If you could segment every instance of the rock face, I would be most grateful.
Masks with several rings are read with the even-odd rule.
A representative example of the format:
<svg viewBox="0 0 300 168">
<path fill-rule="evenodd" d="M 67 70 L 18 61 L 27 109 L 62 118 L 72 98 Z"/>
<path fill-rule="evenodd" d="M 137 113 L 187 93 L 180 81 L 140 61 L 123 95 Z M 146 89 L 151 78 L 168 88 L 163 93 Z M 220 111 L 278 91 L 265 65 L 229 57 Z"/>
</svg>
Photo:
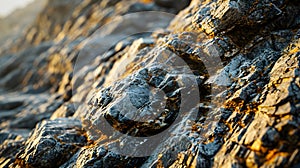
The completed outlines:
<svg viewBox="0 0 300 168">
<path fill-rule="evenodd" d="M 48 2 L 45 9 L 27 31 L 10 44 L 0 48 L 0 167 L 172 167 L 299 167 L 300 161 L 300 4 L 297 0 L 266 0 L 262 1 L 244 0 L 191 0 L 170 1 L 166 0 L 101 0 L 68 1 L 54 0 Z"/>
<path fill-rule="evenodd" d="M 37 0 L 24 7 L 23 9 L 14 11 L 13 13 L 8 16 L 4 17 L 0 16 L 0 33 L 1 31 L 0 38 L 0 42 L 1 46 L 5 45 L 5 43 L 9 43 L 6 45 L 11 45 L 9 44 L 14 42 L 12 41 L 19 36 L 24 31 L 25 31 L 29 24 L 30 25 L 36 18 L 36 17 L 41 11 L 45 5 L 46 4 L 46 0 L 41 0 L 37 1 Z"/>
<path fill-rule="evenodd" d="M 45 121 L 37 125 L 30 136 L 24 144 L 24 148 L 20 151 L 16 157 L 17 159 L 16 164 L 22 167 L 55 167 L 59 166 L 67 160 L 80 148 L 87 144 L 87 140 L 81 127 L 80 121 L 73 119 L 69 119 L 62 118 L 50 121 Z"/>
</svg>

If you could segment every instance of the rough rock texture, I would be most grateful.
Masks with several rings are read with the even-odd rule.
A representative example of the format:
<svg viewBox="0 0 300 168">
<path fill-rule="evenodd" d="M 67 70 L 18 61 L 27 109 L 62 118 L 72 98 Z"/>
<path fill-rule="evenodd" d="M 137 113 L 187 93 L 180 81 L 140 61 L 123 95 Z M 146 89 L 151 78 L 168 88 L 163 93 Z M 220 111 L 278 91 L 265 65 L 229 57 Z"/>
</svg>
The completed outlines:
<svg viewBox="0 0 300 168">
<path fill-rule="evenodd" d="M 170 1 L 166 0 L 87 0 L 81 1 L 53 0 L 48 2 L 45 9 L 25 33 L 10 44 L 0 48 L 0 167 L 192 167 L 298 167 L 300 163 L 300 3 L 296 0 L 265 0 L 261 1 L 247 0 L 191 0 Z"/>
<path fill-rule="evenodd" d="M 16 155 L 17 160 L 15 164 L 20 166 L 37 167 L 56 167 L 60 165 L 70 158 L 77 150 L 87 144 L 87 140 L 81 127 L 80 121 L 73 119 L 69 119 L 62 118 L 50 121 L 45 121 L 37 125 L 37 126 L 32 132 L 32 133 L 25 143 L 23 149 Z"/>
</svg>

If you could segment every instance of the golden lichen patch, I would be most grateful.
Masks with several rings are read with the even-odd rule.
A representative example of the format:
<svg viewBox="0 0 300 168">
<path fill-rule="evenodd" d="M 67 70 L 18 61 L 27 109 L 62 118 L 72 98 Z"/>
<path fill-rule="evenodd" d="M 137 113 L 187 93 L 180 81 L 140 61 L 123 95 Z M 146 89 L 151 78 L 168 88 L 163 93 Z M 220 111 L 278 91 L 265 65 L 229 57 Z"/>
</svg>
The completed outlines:
<svg viewBox="0 0 300 168">
<path fill-rule="evenodd" d="M 142 3 L 147 3 L 145 4 L 149 3 L 152 3 L 154 1 L 152 0 L 141 0 Z"/>
<path fill-rule="evenodd" d="M 185 158 L 185 154 L 181 153 L 179 153 L 178 156 L 178 164 L 183 164 L 183 162 Z"/>
<path fill-rule="evenodd" d="M 196 158 L 198 157 L 198 153 L 196 154 L 192 154 L 189 150 L 188 154 L 184 153 L 179 153 L 177 157 L 177 159 L 173 164 L 168 167 L 172 168 L 196 168 L 197 166 L 197 160 Z"/>
<path fill-rule="evenodd" d="M 55 54 L 53 55 L 49 58 L 48 71 L 49 72 L 53 74 L 63 74 L 67 72 L 72 70 L 72 64 L 69 59 L 66 58 L 66 56 L 58 54 Z"/>
<path fill-rule="evenodd" d="M 27 168 L 34 168 L 34 167 L 26 163 L 25 162 L 25 161 L 19 158 L 16 158 L 15 162 L 14 163 L 14 164 L 20 166 L 18 167 Z"/>
<path fill-rule="evenodd" d="M 270 151 L 266 157 L 267 161 L 266 164 L 270 164 L 270 165 L 274 164 L 279 157 L 287 158 L 290 154 L 286 152 L 278 152 L 275 150 L 271 150 L 273 151 Z"/>
<path fill-rule="evenodd" d="M 161 154 L 159 154 L 157 160 L 157 168 L 164 168 L 163 164 L 161 158 L 162 160 L 163 155 Z"/>
<path fill-rule="evenodd" d="M 299 51 L 299 47 L 296 47 L 294 48 L 290 50 L 289 49 L 289 54 L 293 54 L 298 52 Z"/>
<path fill-rule="evenodd" d="M 255 142 L 251 145 L 251 149 L 254 151 L 260 151 L 262 146 L 262 142 L 259 140 L 258 140 L 254 141 Z"/>
<path fill-rule="evenodd" d="M 246 166 L 249 167 L 253 168 L 257 168 L 258 166 L 255 160 L 256 156 L 255 157 L 255 152 L 251 152 L 247 158 L 246 161 Z"/>
<path fill-rule="evenodd" d="M 228 109 L 230 108 L 234 108 L 235 110 L 233 111 L 238 112 L 239 112 L 241 107 L 244 105 L 244 100 L 240 99 L 236 98 L 238 99 L 233 99 L 226 101 L 224 107 Z"/>
</svg>

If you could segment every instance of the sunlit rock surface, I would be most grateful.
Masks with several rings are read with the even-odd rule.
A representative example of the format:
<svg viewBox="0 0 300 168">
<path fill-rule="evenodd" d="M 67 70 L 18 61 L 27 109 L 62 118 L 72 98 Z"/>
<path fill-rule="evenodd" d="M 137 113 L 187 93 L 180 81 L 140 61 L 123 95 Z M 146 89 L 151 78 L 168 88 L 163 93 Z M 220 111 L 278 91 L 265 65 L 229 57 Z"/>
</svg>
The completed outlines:
<svg viewBox="0 0 300 168">
<path fill-rule="evenodd" d="M 191 0 L 98 0 L 71 1 L 67 0 L 54 0 L 48 2 L 45 8 L 23 35 L 19 35 L 13 42 L 0 48 L 0 167 L 192 167 L 298 167 L 300 163 L 300 30 L 300 3 L 296 0 L 266 0 L 262 1 L 244 0 Z"/>
</svg>

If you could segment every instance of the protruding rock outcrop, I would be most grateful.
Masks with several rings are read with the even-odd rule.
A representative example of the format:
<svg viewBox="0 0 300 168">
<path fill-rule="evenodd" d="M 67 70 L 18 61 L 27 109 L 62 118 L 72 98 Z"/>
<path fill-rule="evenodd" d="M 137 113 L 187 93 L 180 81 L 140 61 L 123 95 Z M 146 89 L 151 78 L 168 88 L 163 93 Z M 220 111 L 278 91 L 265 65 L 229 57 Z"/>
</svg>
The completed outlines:
<svg viewBox="0 0 300 168">
<path fill-rule="evenodd" d="M 169 1 L 165 0 L 106 0 L 98 1 L 90 0 L 69 2 L 69 1 L 49 1 L 46 9 L 24 35 L 19 37 L 14 43 L 2 49 L 0 60 L 0 166 L 5 167 L 173 167 L 290 167 L 300 165 L 299 142 L 300 122 L 299 118 L 300 106 L 300 3 L 295 0 L 270 0 L 258 1 L 210 0 L 206 1 L 192 0 Z"/>
</svg>

